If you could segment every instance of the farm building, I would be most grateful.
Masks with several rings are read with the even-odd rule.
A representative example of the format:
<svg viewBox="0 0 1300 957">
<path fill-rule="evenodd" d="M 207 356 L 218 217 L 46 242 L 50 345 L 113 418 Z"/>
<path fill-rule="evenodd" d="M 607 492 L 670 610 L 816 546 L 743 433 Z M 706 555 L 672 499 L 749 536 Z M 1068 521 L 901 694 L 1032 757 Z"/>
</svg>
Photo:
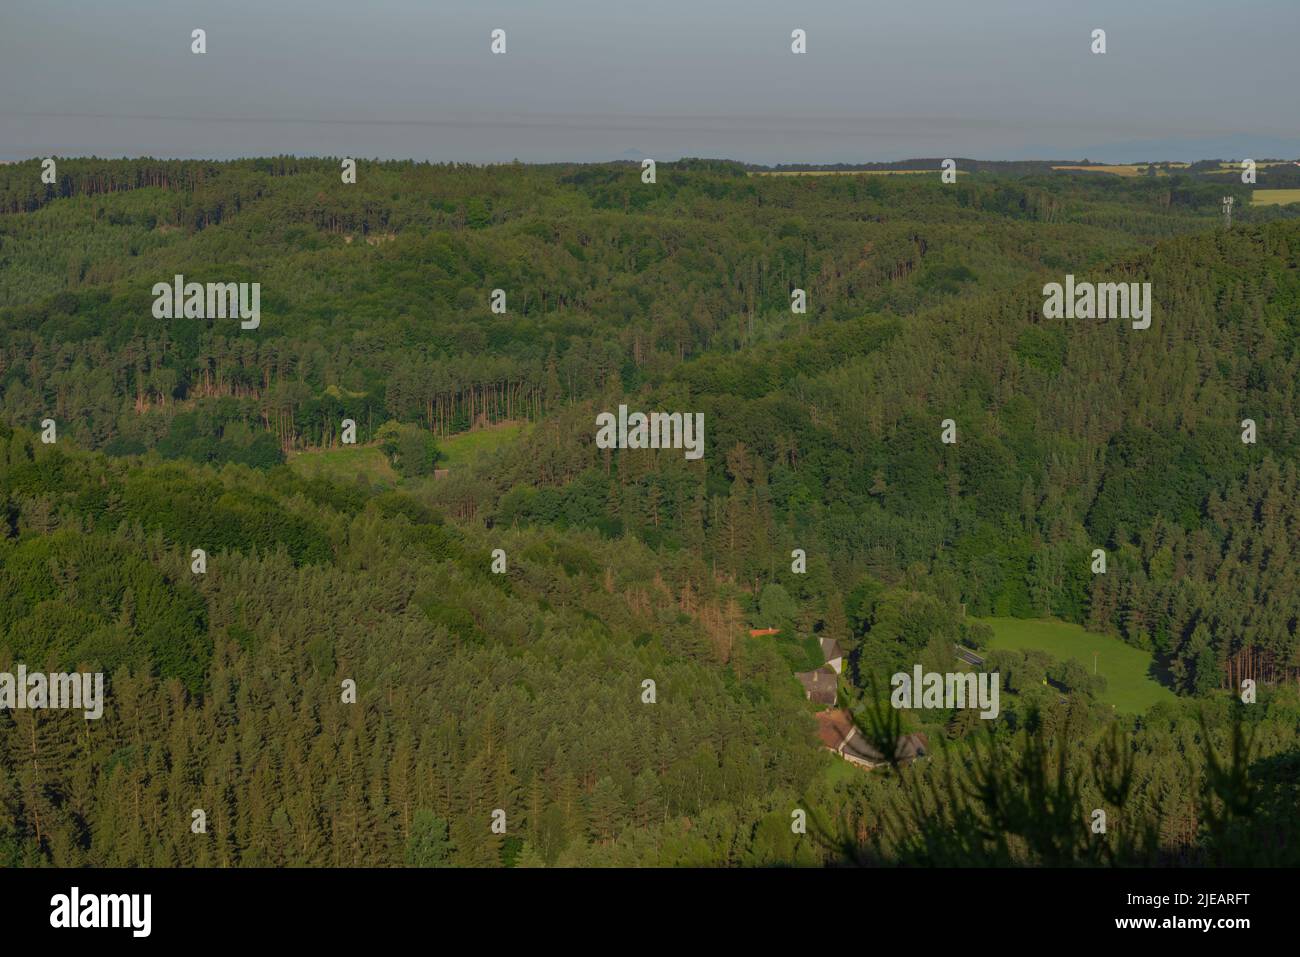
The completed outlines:
<svg viewBox="0 0 1300 957">
<path fill-rule="evenodd" d="M 844 652 L 837 642 L 833 639 L 822 637 L 819 642 L 827 665 L 833 669 L 837 674 L 842 674 Z"/>
<path fill-rule="evenodd" d="M 837 681 L 838 676 L 835 670 L 826 665 L 813 671 L 797 673 L 796 676 L 803 686 L 809 700 L 819 704 L 832 706 L 836 703 Z"/>
<path fill-rule="evenodd" d="M 819 736 L 824 746 L 850 762 L 866 768 L 875 768 L 887 762 L 882 752 L 859 734 L 850 713 L 845 709 L 830 709 L 817 714 Z M 918 758 L 928 755 L 928 737 L 923 733 L 918 732 L 902 735 L 898 738 L 895 747 L 895 756 L 900 762 L 909 763 Z"/>
</svg>

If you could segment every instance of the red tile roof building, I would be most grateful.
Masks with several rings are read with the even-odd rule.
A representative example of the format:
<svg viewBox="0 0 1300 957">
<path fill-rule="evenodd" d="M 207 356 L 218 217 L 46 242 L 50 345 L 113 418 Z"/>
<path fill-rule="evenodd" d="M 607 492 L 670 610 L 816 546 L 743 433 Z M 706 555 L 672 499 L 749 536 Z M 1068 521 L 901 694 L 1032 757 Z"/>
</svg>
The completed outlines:
<svg viewBox="0 0 1300 957">
<path fill-rule="evenodd" d="M 852 763 L 868 768 L 877 767 L 888 762 L 882 752 L 859 733 L 849 711 L 845 709 L 831 709 L 818 713 L 818 734 L 824 746 Z M 901 762 L 906 763 L 928 754 L 928 737 L 923 733 L 918 732 L 899 736 L 895 746 L 895 757 Z"/>
</svg>

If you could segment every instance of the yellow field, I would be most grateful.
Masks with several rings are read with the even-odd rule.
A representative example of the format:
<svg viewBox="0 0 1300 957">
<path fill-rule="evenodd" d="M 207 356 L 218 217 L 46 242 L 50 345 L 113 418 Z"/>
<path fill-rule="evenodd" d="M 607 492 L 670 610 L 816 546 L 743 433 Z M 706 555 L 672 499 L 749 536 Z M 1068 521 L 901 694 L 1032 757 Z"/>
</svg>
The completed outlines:
<svg viewBox="0 0 1300 957">
<path fill-rule="evenodd" d="M 1149 167 L 1144 164 L 1129 164 L 1125 165 L 1098 165 L 1090 166 L 1076 165 L 1052 166 L 1053 170 L 1074 171 L 1103 172 L 1126 177 L 1144 175 Z M 1158 173 L 1163 172 L 1158 169 Z"/>
<path fill-rule="evenodd" d="M 1300 202 L 1300 189 L 1255 189 L 1252 194 L 1252 205 L 1282 205 Z"/>
</svg>

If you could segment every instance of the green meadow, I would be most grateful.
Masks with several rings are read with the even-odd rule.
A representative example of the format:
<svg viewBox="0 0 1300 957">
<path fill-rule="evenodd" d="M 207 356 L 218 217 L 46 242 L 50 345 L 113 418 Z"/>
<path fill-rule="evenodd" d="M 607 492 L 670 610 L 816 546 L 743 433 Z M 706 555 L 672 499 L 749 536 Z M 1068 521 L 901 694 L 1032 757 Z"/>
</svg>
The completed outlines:
<svg viewBox="0 0 1300 957">
<path fill-rule="evenodd" d="M 988 618 L 982 620 L 993 628 L 994 636 L 989 646 L 994 649 L 1042 650 L 1061 660 L 1075 658 L 1092 671 L 1096 652 L 1096 672 L 1106 678 L 1107 687 L 1100 700 L 1113 705 L 1118 712 L 1139 714 L 1158 702 L 1175 700 L 1175 694 L 1148 675 L 1154 659 L 1150 653 L 1126 644 L 1117 638 L 1090 632 L 1078 625 L 1046 619 Z"/>
<path fill-rule="evenodd" d="M 360 475 L 373 484 L 397 485 L 401 479 L 378 444 L 323 449 L 291 453 L 286 461 L 297 473 L 308 478 L 321 477 L 338 482 L 355 482 Z M 453 470 L 467 467 L 479 457 L 501 448 L 518 437 L 523 427 L 519 422 L 508 422 L 473 431 L 461 433 L 438 440 L 439 456 L 436 468 Z"/>
<path fill-rule="evenodd" d="M 523 427 L 519 422 L 508 422 L 473 431 L 461 433 L 438 440 L 439 454 L 438 467 L 451 469 L 467 465 L 481 455 L 494 451 L 510 443 L 520 435 Z"/>
<path fill-rule="evenodd" d="M 396 485 L 398 477 L 382 450 L 376 445 L 331 448 L 290 454 L 286 463 L 297 473 L 307 478 L 321 477 L 334 482 L 355 482 L 360 474 L 373 484 Z"/>
</svg>

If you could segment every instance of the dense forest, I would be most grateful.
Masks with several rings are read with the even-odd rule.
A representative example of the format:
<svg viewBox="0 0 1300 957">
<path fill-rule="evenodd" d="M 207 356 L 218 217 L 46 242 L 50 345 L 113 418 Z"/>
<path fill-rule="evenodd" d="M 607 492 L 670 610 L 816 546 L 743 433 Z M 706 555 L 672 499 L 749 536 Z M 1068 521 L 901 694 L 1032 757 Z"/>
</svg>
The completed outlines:
<svg viewBox="0 0 1300 957">
<path fill-rule="evenodd" d="M 0 167 L 0 666 L 106 671 L 110 690 L 102 721 L 54 711 L 0 710 L 0 862 L 21 865 L 659 865 L 1292 863 L 1300 854 L 1300 206 L 1250 206 L 1250 189 L 1172 170 L 1148 178 L 977 167 L 949 185 L 934 175 L 763 176 L 724 160 L 664 162 L 649 185 L 637 165 L 479 167 L 360 161 L 355 185 L 341 182 L 339 160 L 280 157 L 247 161 L 59 160 L 57 182 L 42 184 L 38 161 Z M 884 712 L 882 689 L 897 669 L 953 670 L 953 643 L 984 650 L 989 616 L 1072 621 L 1151 653 L 1175 699 L 1136 715 L 1114 714 L 1085 670 L 1028 653 L 984 652 L 1007 686 L 1001 715 Z M 817 666 L 816 637 L 834 638 L 848 655 L 838 697 L 884 754 L 900 731 L 924 731 L 936 747 L 924 762 L 859 772 L 819 747 L 815 712 L 791 672 Z M 594 417 L 619 407 L 703 412 L 706 454 L 597 447 Z M 1064 278 L 1151 283 L 1153 324 L 1043 318 L 1043 287 Z M 262 321 L 154 318 L 152 288 L 178 274 L 193 282 L 260 282 Z M 388 478 L 305 475 L 300 463 L 340 454 L 344 419 L 392 468 Z M 481 454 L 440 466 L 440 446 L 508 424 L 519 430 Z M 1260 680 L 1258 702 L 1239 701 L 1239 678 Z M 1096 807 L 1112 817 L 1104 836 L 1087 827 Z M 1223 196 L 1237 197 L 1232 228 L 1223 228 Z M 808 812 L 807 834 L 791 832 L 792 809 Z"/>
</svg>

